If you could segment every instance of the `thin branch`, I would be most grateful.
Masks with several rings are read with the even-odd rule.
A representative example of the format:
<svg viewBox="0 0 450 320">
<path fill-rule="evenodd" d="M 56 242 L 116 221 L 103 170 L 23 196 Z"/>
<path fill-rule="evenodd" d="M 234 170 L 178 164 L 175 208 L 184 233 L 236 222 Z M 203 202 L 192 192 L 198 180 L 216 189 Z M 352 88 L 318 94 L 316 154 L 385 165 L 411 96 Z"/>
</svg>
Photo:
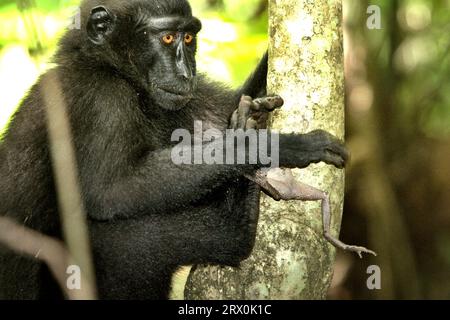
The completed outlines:
<svg viewBox="0 0 450 320">
<path fill-rule="evenodd" d="M 82 286 L 80 290 L 69 290 L 67 284 L 66 272 L 68 267 L 73 264 L 73 260 L 64 244 L 59 240 L 45 235 L 16 223 L 11 219 L 0 216 L 0 243 L 4 245 L 8 248 L 18 253 L 30 256 L 40 260 L 46 263 L 57 282 L 67 298 L 73 300 L 82 299 L 90 294 L 93 290 L 90 286 L 89 282 L 84 279 L 82 274 Z"/>
<path fill-rule="evenodd" d="M 53 70 L 46 75 L 42 80 L 41 85 L 41 90 L 47 109 L 47 124 L 50 148 L 59 204 L 59 209 L 61 217 L 62 227 L 68 249 L 74 259 L 75 263 L 82 271 L 84 278 L 87 280 L 90 291 L 86 291 L 86 295 L 83 299 L 96 299 L 95 280 L 89 239 L 84 209 L 79 186 L 75 154 L 66 105 L 58 77 L 57 71 Z"/>
</svg>

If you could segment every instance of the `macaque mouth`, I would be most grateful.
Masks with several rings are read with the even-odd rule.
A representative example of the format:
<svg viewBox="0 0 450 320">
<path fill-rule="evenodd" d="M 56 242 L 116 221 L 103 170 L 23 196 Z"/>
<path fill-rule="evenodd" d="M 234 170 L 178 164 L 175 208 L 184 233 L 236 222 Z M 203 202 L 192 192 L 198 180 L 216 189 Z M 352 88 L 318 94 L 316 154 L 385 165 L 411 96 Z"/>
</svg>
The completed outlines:
<svg viewBox="0 0 450 320">
<path fill-rule="evenodd" d="M 160 86 L 156 86 L 156 90 L 157 89 L 161 90 L 167 93 L 179 96 L 187 97 L 191 95 L 192 95 L 192 90 L 183 91 L 174 89 L 175 88 L 169 88 Z"/>
<path fill-rule="evenodd" d="M 159 85 L 152 81 L 150 84 L 151 88 L 154 90 L 166 93 L 177 96 L 187 98 L 193 97 L 194 88 L 195 86 L 194 84 L 190 84 L 186 86 L 179 86 L 183 88 L 176 88 L 171 86 L 165 85 Z"/>
</svg>

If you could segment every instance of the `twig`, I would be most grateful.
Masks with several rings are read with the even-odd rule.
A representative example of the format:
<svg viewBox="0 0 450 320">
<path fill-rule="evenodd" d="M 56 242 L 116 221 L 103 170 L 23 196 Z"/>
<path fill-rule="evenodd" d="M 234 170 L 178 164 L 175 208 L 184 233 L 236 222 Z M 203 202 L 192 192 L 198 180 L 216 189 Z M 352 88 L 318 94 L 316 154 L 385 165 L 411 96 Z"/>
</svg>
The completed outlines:
<svg viewBox="0 0 450 320">
<path fill-rule="evenodd" d="M 85 291 L 86 295 L 81 298 L 86 299 L 96 299 L 95 280 L 90 245 L 87 228 L 83 203 L 81 197 L 77 171 L 76 160 L 66 105 L 58 77 L 57 71 L 53 70 L 46 74 L 41 83 L 41 90 L 47 109 L 47 124 L 52 161 L 53 168 L 58 196 L 59 208 L 64 236 L 68 249 L 77 265 L 82 270 L 84 278 L 87 279 L 89 291 Z"/>
<path fill-rule="evenodd" d="M 74 263 L 65 245 L 59 240 L 45 235 L 16 223 L 11 219 L 0 216 L 0 243 L 12 250 L 20 254 L 24 254 L 38 259 L 47 264 L 51 272 L 67 298 L 73 300 L 83 299 L 88 296 L 93 289 L 90 286 L 89 281 L 84 280 L 81 274 L 81 283 L 83 284 L 80 290 L 70 290 L 66 284 L 67 278 L 67 268 Z"/>
</svg>

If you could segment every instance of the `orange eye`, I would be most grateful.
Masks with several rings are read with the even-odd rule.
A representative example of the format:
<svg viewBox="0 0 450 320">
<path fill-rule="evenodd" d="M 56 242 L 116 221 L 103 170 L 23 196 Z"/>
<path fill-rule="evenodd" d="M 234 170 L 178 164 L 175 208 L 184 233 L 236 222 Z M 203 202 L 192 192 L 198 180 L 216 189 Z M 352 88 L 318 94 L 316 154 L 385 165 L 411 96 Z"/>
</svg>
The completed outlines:
<svg viewBox="0 0 450 320">
<path fill-rule="evenodd" d="M 192 35 L 188 34 L 186 34 L 184 38 L 185 43 L 187 44 L 191 44 L 194 39 L 194 37 Z"/>
<path fill-rule="evenodd" d="M 173 43 L 175 38 L 174 35 L 170 34 L 166 34 L 168 35 L 163 36 L 162 41 L 163 39 L 163 42 L 167 44 L 171 44 Z"/>
</svg>

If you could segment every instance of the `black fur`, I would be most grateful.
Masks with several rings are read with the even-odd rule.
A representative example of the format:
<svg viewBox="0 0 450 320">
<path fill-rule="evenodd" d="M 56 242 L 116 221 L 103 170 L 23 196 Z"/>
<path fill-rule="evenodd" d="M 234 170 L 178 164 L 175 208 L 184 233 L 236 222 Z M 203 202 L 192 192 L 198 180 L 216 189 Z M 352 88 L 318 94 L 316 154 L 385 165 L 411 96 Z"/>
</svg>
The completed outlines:
<svg viewBox="0 0 450 320">
<path fill-rule="evenodd" d="M 77 159 L 83 198 L 87 212 L 100 298 L 121 298 L 150 299 L 167 298 L 171 275 L 181 265 L 208 263 L 236 266 L 249 255 L 253 247 L 259 208 L 259 187 L 242 177 L 262 167 L 258 165 L 174 165 L 170 159 L 171 135 L 176 128 L 193 129 L 194 120 L 202 120 L 223 131 L 228 128 L 230 116 L 236 108 L 242 93 L 257 95 L 265 92 L 267 56 L 242 89 L 234 92 L 195 73 L 195 46 L 187 49 L 184 63 L 194 70 L 192 79 L 181 78 L 171 62 L 174 56 L 155 42 L 147 41 L 140 31 L 152 17 L 180 15 L 191 22 L 192 16 L 190 5 L 184 0 L 110 1 L 93 0 L 82 2 L 82 30 L 70 30 L 62 40 L 56 57 L 57 67 L 49 72 L 59 75 L 69 115 Z M 45 107 L 39 87 L 42 79 L 31 90 L 14 117 L 0 146 L 0 212 L 31 228 L 52 236 L 61 237 L 56 197 L 47 138 Z M 45 265 L 29 257 L 22 257 L 3 249 L 0 253 L 0 298 L 15 299 L 62 298 Z M 281 136 L 281 165 L 289 167 L 304 167 L 313 162 L 321 161 L 330 142 L 327 136 L 313 135 Z M 97 44 L 90 40 L 87 31 L 91 9 L 103 5 L 117 19 L 111 34 L 97 34 Z M 185 96 L 175 96 L 157 90 L 152 79 L 157 76 L 159 83 L 186 92 Z"/>
</svg>

